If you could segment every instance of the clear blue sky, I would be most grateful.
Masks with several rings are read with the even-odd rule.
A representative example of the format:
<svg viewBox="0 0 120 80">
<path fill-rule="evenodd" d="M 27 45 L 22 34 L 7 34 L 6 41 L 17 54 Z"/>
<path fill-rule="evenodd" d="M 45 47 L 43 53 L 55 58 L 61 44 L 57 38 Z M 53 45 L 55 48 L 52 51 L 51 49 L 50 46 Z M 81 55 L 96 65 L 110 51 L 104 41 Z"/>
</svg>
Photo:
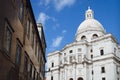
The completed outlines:
<svg viewBox="0 0 120 80">
<path fill-rule="evenodd" d="M 85 18 L 84 14 L 88 7 L 89 5 L 94 12 L 95 19 L 97 19 L 103 26 L 107 33 L 112 33 L 114 36 L 118 41 L 120 44 L 120 0 L 31 0 L 31 2 L 33 10 L 35 16 L 36 22 L 38 22 L 42 23 L 44 27 L 44 31 L 47 45 L 47 53 L 52 52 L 56 50 L 61 50 L 65 45 L 74 41 L 75 36 L 77 29 L 80 24 Z"/>
</svg>

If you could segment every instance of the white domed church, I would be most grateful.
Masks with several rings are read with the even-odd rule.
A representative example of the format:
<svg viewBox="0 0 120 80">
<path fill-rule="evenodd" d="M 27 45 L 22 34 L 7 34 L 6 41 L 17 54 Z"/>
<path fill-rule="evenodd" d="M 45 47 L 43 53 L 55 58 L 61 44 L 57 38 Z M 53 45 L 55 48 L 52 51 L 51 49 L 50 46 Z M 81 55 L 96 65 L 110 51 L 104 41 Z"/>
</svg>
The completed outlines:
<svg viewBox="0 0 120 80">
<path fill-rule="evenodd" d="M 106 34 L 106 33 L 101 23 L 95 19 L 94 18 L 94 13 L 89 7 L 88 9 L 85 13 L 85 19 L 79 26 L 75 36 L 75 40 L 73 43 L 69 44 L 66 45 L 62 50 L 53 52 L 48 54 L 47 59 L 47 68 L 46 79 L 49 80 L 120 80 L 120 47 L 117 41 L 113 36 L 112 34 Z"/>
</svg>

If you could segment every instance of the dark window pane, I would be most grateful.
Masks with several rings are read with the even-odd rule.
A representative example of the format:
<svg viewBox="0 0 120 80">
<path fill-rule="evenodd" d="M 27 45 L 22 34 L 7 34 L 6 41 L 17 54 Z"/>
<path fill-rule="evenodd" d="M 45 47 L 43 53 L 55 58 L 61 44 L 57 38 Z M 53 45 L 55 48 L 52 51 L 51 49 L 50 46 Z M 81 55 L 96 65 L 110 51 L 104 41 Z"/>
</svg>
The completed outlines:
<svg viewBox="0 0 120 80">
<path fill-rule="evenodd" d="M 16 64 L 19 65 L 20 65 L 21 57 L 21 50 L 22 50 L 20 45 L 18 43 L 17 47 L 16 58 Z"/>
<path fill-rule="evenodd" d="M 100 54 L 103 55 L 104 55 L 104 50 L 102 50 L 104 49 L 100 50 Z"/>
<path fill-rule="evenodd" d="M 69 53 L 72 53 L 74 51 L 70 50 Z"/>
<path fill-rule="evenodd" d="M 28 60 L 27 55 L 25 55 L 24 66 L 24 71 L 26 72 L 28 69 Z"/>
<path fill-rule="evenodd" d="M 102 79 L 102 80 L 106 80 L 104 76 Z"/>
<path fill-rule="evenodd" d="M 105 73 L 105 67 L 101 67 L 101 72 L 104 73 Z"/>
<path fill-rule="evenodd" d="M 36 71 L 35 67 L 34 69 L 33 80 L 35 80 Z"/>
<path fill-rule="evenodd" d="M 30 64 L 30 79 L 32 76 L 32 64 Z"/>
<path fill-rule="evenodd" d="M 52 61 L 52 67 L 54 67 L 54 63 Z"/>
<path fill-rule="evenodd" d="M 53 76 L 51 76 L 51 80 L 53 80 Z"/>
<path fill-rule="evenodd" d="M 4 47 L 5 51 L 9 54 L 10 53 L 10 49 L 12 40 L 12 33 L 10 27 L 6 21 L 5 28 L 4 41 Z"/>
</svg>

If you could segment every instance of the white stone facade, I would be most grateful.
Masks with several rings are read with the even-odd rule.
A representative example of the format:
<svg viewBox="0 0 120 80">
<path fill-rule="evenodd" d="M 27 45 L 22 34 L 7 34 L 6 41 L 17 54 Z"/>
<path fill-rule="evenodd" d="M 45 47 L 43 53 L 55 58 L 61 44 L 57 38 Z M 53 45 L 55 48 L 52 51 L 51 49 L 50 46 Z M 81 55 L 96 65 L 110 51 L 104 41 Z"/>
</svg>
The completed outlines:
<svg viewBox="0 0 120 80">
<path fill-rule="evenodd" d="M 80 25 L 76 33 L 75 40 L 73 43 L 69 44 L 68 44 L 60 51 L 56 51 L 52 53 L 49 53 L 47 59 L 47 68 L 46 79 L 49 80 L 120 80 L 120 47 L 117 41 L 112 35 L 113 34 L 106 34 L 104 29 L 100 23 L 96 20 L 94 18 L 94 14 L 93 12 L 89 7 L 85 14 L 85 19 Z"/>
</svg>

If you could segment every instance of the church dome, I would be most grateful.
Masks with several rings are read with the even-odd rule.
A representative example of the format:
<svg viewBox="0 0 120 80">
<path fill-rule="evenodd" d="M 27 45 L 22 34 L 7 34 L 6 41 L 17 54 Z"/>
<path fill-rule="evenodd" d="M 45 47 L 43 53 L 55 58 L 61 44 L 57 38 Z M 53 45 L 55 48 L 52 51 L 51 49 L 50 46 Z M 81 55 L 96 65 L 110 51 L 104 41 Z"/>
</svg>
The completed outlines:
<svg viewBox="0 0 120 80">
<path fill-rule="evenodd" d="M 91 30 L 91 31 L 94 30 L 104 32 L 104 28 L 103 28 L 102 24 L 95 19 L 87 19 L 85 20 L 80 24 L 78 28 L 77 33 L 82 33 L 80 32 Z"/>
<path fill-rule="evenodd" d="M 92 30 L 96 30 L 104 32 L 104 29 L 100 22 L 95 19 L 94 18 L 94 13 L 90 8 L 89 6 L 88 9 L 85 14 L 85 18 L 86 18 L 79 26 L 77 32 L 78 33 L 80 33 L 84 31 Z"/>
<path fill-rule="evenodd" d="M 75 39 L 76 41 L 80 41 L 84 39 L 82 39 L 83 35 L 85 38 L 85 40 L 90 41 L 94 38 L 93 37 L 94 34 L 98 36 L 98 37 L 104 35 L 105 33 L 105 31 L 101 23 L 95 19 L 94 18 L 94 13 L 90 8 L 89 6 L 88 9 L 85 13 L 85 19 L 79 26 L 76 33 L 76 38 Z"/>
</svg>

